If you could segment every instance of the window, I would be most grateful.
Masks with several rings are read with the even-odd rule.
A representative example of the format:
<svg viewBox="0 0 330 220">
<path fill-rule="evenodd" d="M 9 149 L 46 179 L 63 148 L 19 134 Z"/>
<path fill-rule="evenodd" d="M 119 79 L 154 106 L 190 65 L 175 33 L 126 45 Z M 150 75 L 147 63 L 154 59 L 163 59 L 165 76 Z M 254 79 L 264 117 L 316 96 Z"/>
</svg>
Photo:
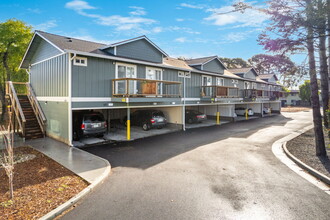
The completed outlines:
<svg viewBox="0 0 330 220">
<path fill-rule="evenodd" d="M 250 82 L 244 82 L 244 89 L 250 89 Z"/>
<path fill-rule="evenodd" d="M 159 80 L 161 81 L 163 76 L 163 72 L 162 69 L 153 68 L 151 67 L 147 67 L 146 70 L 146 79 L 155 80 Z M 156 89 L 158 90 L 157 93 L 158 94 L 162 94 L 163 88 L 163 82 L 157 82 L 157 88 L 155 83 L 149 84 L 155 86 L 149 86 L 149 90 L 148 91 L 154 94 L 155 92 L 156 94 Z"/>
<path fill-rule="evenodd" d="M 222 78 L 217 77 L 216 80 L 216 85 L 219 86 L 224 86 L 224 79 Z"/>
<path fill-rule="evenodd" d="M 211 96 L 212 94 L 212 87 L 211 89 L 212 82 L 212 78 L 211 76 L 207 76 L 203 75 L 202 78 L 202 96 Z"/>
<path fill-rule="evenodd" d="M 81 66 L 87 66 L 87 58 L 83 57 L 76 57 L 74 60 L 74 65 Z"/>
<path fill-rule="evenodd" d="M 178 77 L 185 78 L 183 77 L 187 78 L 191 78 L 191 73 L 189 72 L 178 71 Z"/>
<path fill-rule="evenodd" d="M 265 84 L 262 83 L 261 86 L 263 89 L 265 86 Z"/>
<path fill-rule="evenodd" d="M 253 82 L 252 85 L 252 89 L 257 89 L 257 84 Z"/>
</svg>

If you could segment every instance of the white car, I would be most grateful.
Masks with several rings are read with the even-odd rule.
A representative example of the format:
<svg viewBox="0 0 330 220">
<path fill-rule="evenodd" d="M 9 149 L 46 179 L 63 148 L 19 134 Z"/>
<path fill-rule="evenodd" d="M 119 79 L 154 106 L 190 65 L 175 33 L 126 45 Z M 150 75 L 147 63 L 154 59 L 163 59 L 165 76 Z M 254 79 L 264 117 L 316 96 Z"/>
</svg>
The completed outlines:
<svg viewBox="0 0 330 220">
<path fill-rule="evenodd" d="M 271 108 L 267 107 L 264 107 L 263 109 L 263 113 L 266 114 L 272 113 L 271 112 Z"/>
<path fill-rule="evenodd" d="M 242 108 L 236 108 L 235 111 L 236 114 L 241 116 L 245 116 L 246 112 L 247 109 L 248 112 L 248 116 L 253 116 L 254 114 L 253 110 L 250 108 L 248 109 L 244 108 L 240 107 Z"/>
</svg>

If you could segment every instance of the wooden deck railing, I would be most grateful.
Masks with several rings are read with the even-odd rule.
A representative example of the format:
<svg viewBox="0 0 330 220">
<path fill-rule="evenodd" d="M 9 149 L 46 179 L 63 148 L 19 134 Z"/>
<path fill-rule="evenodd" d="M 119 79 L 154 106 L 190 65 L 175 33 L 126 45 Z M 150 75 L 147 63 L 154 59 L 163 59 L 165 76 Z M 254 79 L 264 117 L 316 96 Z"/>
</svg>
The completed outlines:
<svg viewBox="0 0 330 220">
<path fill-rule="evenodd" d="M 210 86 L 202 86 L 201 89 L 201 96 L 205 98 L 238 98 L 239 96 L 239 88 L 235 87 L 231 87 L 221 86 L 212 85 Z"/>
<path fill-rule="evenodd" d="M 18 99 L 18 95 L 26 95 L 28 98 L 38 122 L 39 125 L 43 134 L 45 134 L 46 130 L 46 118 L 37 100 L 33 90 L 30 84 L 25 82 L 14 82 L 8 81 L 6 84 L 6 94 L 10 97 L 11 103 L 12 106 L 18 121 L 19 127 L 21 131 L 23 136 L 25 136 L 25 126 L 26 120 L 21 106 Z"/>
<path fill-rule="evenodd" d="M 22 108 L 18 99 L 18 96 L 14 87 L 13 83 L 10 81 L 8 82 L 6 82 L 6 95 L 9 97 L 11 104 L 13 110 L 17 120 L 19 128 L 21 131 L 23 136 L 25 136 L 25 127 L 26 121 Z M 22 83 L 18 83 L 19 85 L 24 84 Z"/>
<path fill-rule="evenodd" d="M 117 79 L 112 79 L 112 96 L 115 97 L 166 97 L 170 98 L 181 97 L 182 91 L 181 82 L 172 81 L 156 80 L 145 79 L 133 78 L 121 78 Z"/>
</svg>

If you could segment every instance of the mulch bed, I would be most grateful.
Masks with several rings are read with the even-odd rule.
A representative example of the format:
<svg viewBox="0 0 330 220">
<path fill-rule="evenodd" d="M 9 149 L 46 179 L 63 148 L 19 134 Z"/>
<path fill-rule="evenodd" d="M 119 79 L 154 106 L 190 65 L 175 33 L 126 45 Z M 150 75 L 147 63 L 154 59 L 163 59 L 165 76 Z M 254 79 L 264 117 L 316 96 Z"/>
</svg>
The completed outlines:
<svg viewBox="0 0 330 220">
<path fill-rule="evenodd" d="M 308 111 L 312 109 L 309 107 L 300 107 L 292 106 L 294 107 L 288 106 L 290 107 L 283 107 L 281 108 L 281 112 L 293 112 Z"/>
<path fill-rule="evenodd" d="M 327 138 L 327 133 L 325 133 L 326 147 L 328 157 L 320 157 L 316 156 L 315 145 L 315 141 L 314 130 L 312 129 L 307 132 L 293 139 L 287 143 L 287 148 L 291 154 L 292 154 L 300 160 L 309 166 L 322 173 L 330 178 L 330 159 L 329 161 L 330 153 L 330 144 L 328 136 Z"/>
<path fill-rule="evenodd" d="M 35 155 L 35 157 L 16 164 L 14 168 L 14 200 L 9 199 L 8 178 L 4 169 L 0 166 L 0 219 L 37 219 L 48 213 L 74 196 L 88 186 L 87 182 L 67 169 L 43 154 L 29 147 L 20 147 L 14 149 L 14 154 L 21 155 Z"/>
</svg>

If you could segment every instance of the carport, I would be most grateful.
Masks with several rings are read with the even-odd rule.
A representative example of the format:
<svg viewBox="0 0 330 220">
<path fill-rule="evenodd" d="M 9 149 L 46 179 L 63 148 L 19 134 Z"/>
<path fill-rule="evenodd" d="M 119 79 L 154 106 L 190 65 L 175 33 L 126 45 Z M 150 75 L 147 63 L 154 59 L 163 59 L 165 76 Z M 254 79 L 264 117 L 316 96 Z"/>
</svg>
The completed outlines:
<svg viewBox="0 0 330 220">
<path fill-rule="evenodd" d="M 74 141 L 73 145 L 79 147 L 87 145 L 105 143 L 115 141 L 126 141 L 158 135 L 177 131 L 182 130 L 183 123 L 182 120 L 182 106 L 153 106 L 149 107 L 141 106 L 132 106 L 128 111 L 127 107 L 116 108 L 96 109 L 91 111 L 99 112 L 103 113 L 105 120 L 107 121 L 108 127 L 107 126 L 108 131 L 102 138 L 92 137 L 86 137 L 82 138 L 78 141 Z M 132 113 L 140 109 L 152 109 L 159 110 L 163 112 L 167 120 L 167 126 L 161 129 L 152 129 L 145 131 L 139 126 L 130 126 L 130 128 L 125 125 L 123 120 L 127 115 L 128 112 Z"/>
<path fill-rule="evenodd" d="M 235 121 L 242 121 L 246 120 L 255 119 L 261 117 L 263 113 L 263 103 L 248 102 L 244 102 L 244 103 L 235 104 L 235 109 L 238 108 L 243 108 L 247 109 L 251 108 L 253 110 L 254 114 L 253 116 L 246 115 L 242 116 L 243 115 L 237 115 L 237 117 L 235 117 Z"/>
<path fill-rule="evenodd" d="M 216 125 L 220 125 L 228 123 L 233 120 L 234 115 L 233 110 L 234 112 L 234 105 L 232 104 L 226 104 L 220 103 L 222 104 L 215 104 L 195 105 L 187 105 L 186 108 L 187 109 L 195 110 L 205 114 L 207 116 L 207 120 L 200 122 L 202 123 L 185 124 L 185 128 L 188 129 L 195 128 L 212 126 Z M 217 115 L 217 112 L 219 112 L 219 115 Z"/>
</svg>

